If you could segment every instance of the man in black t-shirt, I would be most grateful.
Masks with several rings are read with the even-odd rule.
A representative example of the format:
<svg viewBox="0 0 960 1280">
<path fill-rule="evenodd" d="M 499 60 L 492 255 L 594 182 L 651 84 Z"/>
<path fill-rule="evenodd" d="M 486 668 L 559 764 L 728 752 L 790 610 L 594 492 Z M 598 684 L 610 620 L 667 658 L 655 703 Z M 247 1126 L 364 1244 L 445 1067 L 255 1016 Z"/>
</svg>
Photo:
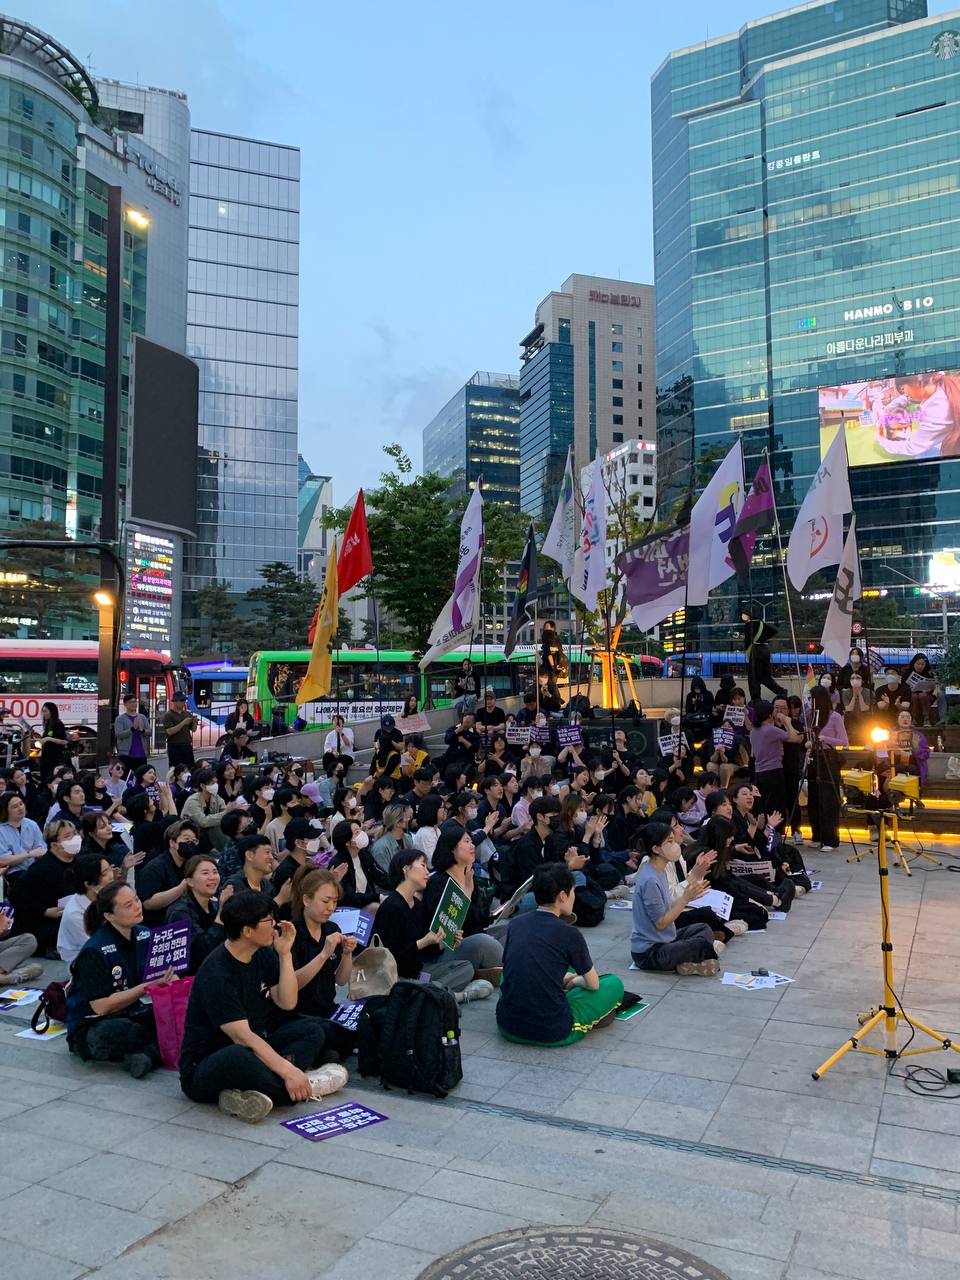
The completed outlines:
<svg viewBox="0 0 960 1280">
<path fill-rule="evenodd" d="M 496 705 L 496 693 L 491 689 L 486 689 L 484 695 L 484 702 L 475 714 L 475 721 L 478 728 L 484 735 L 489 736 L 491 730 L 505 725 L 506 717 L 503 709 Z"/>
<path fill-rule="evenodd" d="M 223 905 L 220 916 L 228 939 L 207 957 L 196 976 L 188 1004 L 180 1058 L 181 1089 L 194 1102 L 217 1102 L 221 1110 L 251 1124 L 263 1119 L 277 1105 L 320 1098 L 343 1087 L 348 1078 L 345 1069 L 335 1064 L 316 1070 L 323 1057 L 325 1030 L 323 1020 L 305 1017 L 290 1020 L 272 1031 L 267 1030 L 272 1005 L 289 1013 L 297 1007 L 298 987 L 291 954 L 296 932 L 291 922 L 275 923 L 270 900 L 261 894 L 238 892 Z"/>
<path fill-rule="evenodd" d="M 517 1043 L 557 1047 L 577 1042 L 593 1028 L 611 1020 L 625 993 L 622 981 L 616 975 L 598 975 L 581 932 L 560 917 L 570 915 L 574 908 L 574 883 L 572 874 L 563 864 L 545 864 L 534 873 L 533 890 L 538 910 L 517 916 L 509 925 L 504 951 L 501 996 L 496 1009 L 498 1028 L 504 1039 Z"/>
</svg>

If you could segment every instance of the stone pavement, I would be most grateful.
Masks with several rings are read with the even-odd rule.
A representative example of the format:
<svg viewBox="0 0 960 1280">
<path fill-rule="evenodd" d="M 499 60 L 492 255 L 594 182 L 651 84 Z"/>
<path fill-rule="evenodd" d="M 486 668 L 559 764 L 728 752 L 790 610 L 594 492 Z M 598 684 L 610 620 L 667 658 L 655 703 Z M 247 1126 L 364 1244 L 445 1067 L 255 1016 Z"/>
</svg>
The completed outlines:
<svg viewBox="0 0 960 1280">
<path fill-rule="evenodd" d="M 389 1123 L 314 1144 L 280 1127 L 286 1111 L 253 1128 L 186 1101 L 169 1072 L 134 1083 L 120 1069 L 82 1064 L 69 1056 L 63 1040 L 39 1044 L 15 1038 L 30 1010 L 0 1014 L 0 1255 L 16 1280 L 260 1278 L 273 1273 L 287 1280 L 414 1279 L 432 1260 L 477 1238 L 529 1224 L 624 1227 L 681 1246 L 738 1280 L 826 1280 L 834 1278 L 953 1280 L 960 1265 L 960 1102 L 912 1096 L 881 1059 L 850 1054 L 819 1083 L 809 1073 L 856 1028 L 856 1015 L 879 999 L 879 903 L 875 863 L 847 866 L 842 854 L 808 854 L 824 888 L 797 903 L 787 920 L 733 942 L 725 958 L 738 971 L 761 965 L 796 978 L 787 988 L 752 992 L 720 986 L 719 979 L 681 979 L 627 971 L 629 913 L 613 911 L 587 938 L 599 969 L 618 972 L 651 1006 L 570 1048 L 550 1051 L 510 1045 L 496 1037 L 493 1000 L 464 1009 L 465 1082 L 445 1103 L 383 1091 L 357 1078 L 343 1094 L 389 1115 Z M 890 872 L 897 981 L 908 1010 L 944 1031 L 960 1029 L 960 876 L 917 866 L 912 880 Z M 913 1062 L 960 1068 L 960 1055 L 935 1052 Z"/>
</svg>

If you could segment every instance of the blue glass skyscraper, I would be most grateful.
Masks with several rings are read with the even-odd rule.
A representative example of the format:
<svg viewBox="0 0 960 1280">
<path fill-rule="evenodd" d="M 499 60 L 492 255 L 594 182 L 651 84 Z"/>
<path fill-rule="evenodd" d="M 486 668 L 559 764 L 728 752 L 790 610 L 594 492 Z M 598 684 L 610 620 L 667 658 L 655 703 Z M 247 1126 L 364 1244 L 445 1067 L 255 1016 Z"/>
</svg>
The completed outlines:
<svg viewBox="0 0 960 1280">
<path fill-rule="evenodd" d="M 960 12 L 927 18 L 925 0 L 819 0 L 745 25 L 739 32 L 671 53 L 652 79 L 652 113 L 657 315 L 657 423 L 660 509 L 665 513 L 705 472 L 692 464 L 721 455 L 741 433 L 751 472 L 762 449 L 772 450 L 781 524 L 788 531 L 820 457 L 818 387 L 832 388 L 839 403 L 873 380 L 960 368 L 957 308 L 960 298 L 960 176 L 955 159 L 960 122 Z M 851 469 L 865 584 L 890 588 L 918 611 L 930 607 L 908 584 L 929 582 L 933 557 L 960 546 L 960 462 L 913 458 Z M 713 599 L 701 619 L 700 645 L 740 615 L 733 585 Z M 770 551 L 761 547 L 752 592 L 770 597 L 779 593 Z"/>
</svg>

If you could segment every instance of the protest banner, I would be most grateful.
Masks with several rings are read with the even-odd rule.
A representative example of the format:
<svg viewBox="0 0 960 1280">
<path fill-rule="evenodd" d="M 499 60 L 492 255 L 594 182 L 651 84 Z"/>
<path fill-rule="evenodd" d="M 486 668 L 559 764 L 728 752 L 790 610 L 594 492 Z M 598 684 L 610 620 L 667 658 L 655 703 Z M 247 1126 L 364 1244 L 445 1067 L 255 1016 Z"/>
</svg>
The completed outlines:
<svg viewBox="0 0 960 1280">
<path fill-rule="evenodd" d="M 529 742 L 544 745 L 550 745 L 552 738 L 552 729 L 548 726 L 531 726 L 529 733 Z"/>
<path fill-rule="evenodd" d="M 677 753 L 680 749 L 681 745 L 689 749 L 689 744 L 685 734 L 675 732 L 668 735 L 659 736 L 657 740 L 661 754 L 665 756 L 669 756 Z"/>
<path fill-rule="evenodd" d="M 357 1031 L 359 1017 L 366 1000 L 348 1000 L 338 1005 L 334 1012 L 330 1016 L 329 1021 L 352 1031 Z"/>
<path fill-rule="evenodd" d="M 337 926 L 342 934 L 355 935 L 359 946 L 367 946 L 374 930 L 374 918 L 370 913 L 354 908 L 340 908 L 331 915 L 331 922 Z"/>
<path fill-rule="evenodd" d="M 741 706 L 734 706 L 728 705 L 725 710 L 724 715 L 724 720 L 731 725 L 738 727 L 743 727 L 745 723 L 745 708 Z"/>
<path fill-rule="evenodd" d="M 506 727 L 505 732 L 506 741 L 508 745 L 526 745 L 530 740 L 530 726 L 523 726 L 512 725 Z"/>
<path fill-rule="evenodd" d="M 560 725 L 555 729 L 557 742 L 559 747 L 576 746 L 581 746 L 583 743 L 583 735 L 581 725 Z"/>
<path fill-rule="evenodd" d="M 312 1141 L 317 1141 L 358 1130 L 389 1119 L 386 1116 L 355 1102 L 349 1102 L 327 1110 L 313 1113 L 282 1122 L 282 1126 Z"/>
<path fill-rule="evenodd" d="M 396 727 L 404 737 L 411 735 L 430 731 L 431 726 L 427 716 L 423 712 L 415 715 L 396 718 Z"/>
<path fill-rule="evenodd" d="M 724 726 L 712 730 L 713 745 L 715 749 L 720 749 L 729 750 L 733 748 L 735 735 L 732 728 Z"/>
</svg>

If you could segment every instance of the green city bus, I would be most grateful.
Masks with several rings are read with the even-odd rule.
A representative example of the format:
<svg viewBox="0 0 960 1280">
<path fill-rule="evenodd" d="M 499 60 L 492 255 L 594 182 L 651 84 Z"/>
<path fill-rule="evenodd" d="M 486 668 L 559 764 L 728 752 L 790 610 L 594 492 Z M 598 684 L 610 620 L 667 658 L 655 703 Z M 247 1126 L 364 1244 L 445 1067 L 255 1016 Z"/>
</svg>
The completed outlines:
<svg viewBox="0 0 960 1280">
<path fill-rule="evenodd" d="M 535 677 L 537 648 L 519 645 L 509 659 L 504 658 L 502 646 L 461 647 L 433 661 L 423 673 L 418 666 L 419 654 L 411 650 L 381 650 L 379 684 L 376 651 L 367 648 L 334 650 L 332 684 L 329 698 L 306 704 L 299 713 L 311 728 L 326 728 L 337 711 L 349 722 L 377 719 L 381 711 L 398 716 L 410 694 L 416 695 L 420 710 L 450 706 L 453 698 L 453 685 L 464 658 L 471 658 L 479 687 L 492 687 L 499 698 L 520 694 Z M 310 650 L 257 652 L 250 657 L 246 695 L 254 717 L 269 724 L 282 719 L 288 726 L 297 718 L 296 694 L 308 668 Z M 576 646 L 568 652 L 571 692 L 579 685 L 586 694 L 591 680 L 599 680 L 599 667 L 589 646 Z M 633 675 L 645 678 L 662 676 L 662 660 L 650 655 L 621 656 L 621 660 L 630 660 Z"/>
</svg>

